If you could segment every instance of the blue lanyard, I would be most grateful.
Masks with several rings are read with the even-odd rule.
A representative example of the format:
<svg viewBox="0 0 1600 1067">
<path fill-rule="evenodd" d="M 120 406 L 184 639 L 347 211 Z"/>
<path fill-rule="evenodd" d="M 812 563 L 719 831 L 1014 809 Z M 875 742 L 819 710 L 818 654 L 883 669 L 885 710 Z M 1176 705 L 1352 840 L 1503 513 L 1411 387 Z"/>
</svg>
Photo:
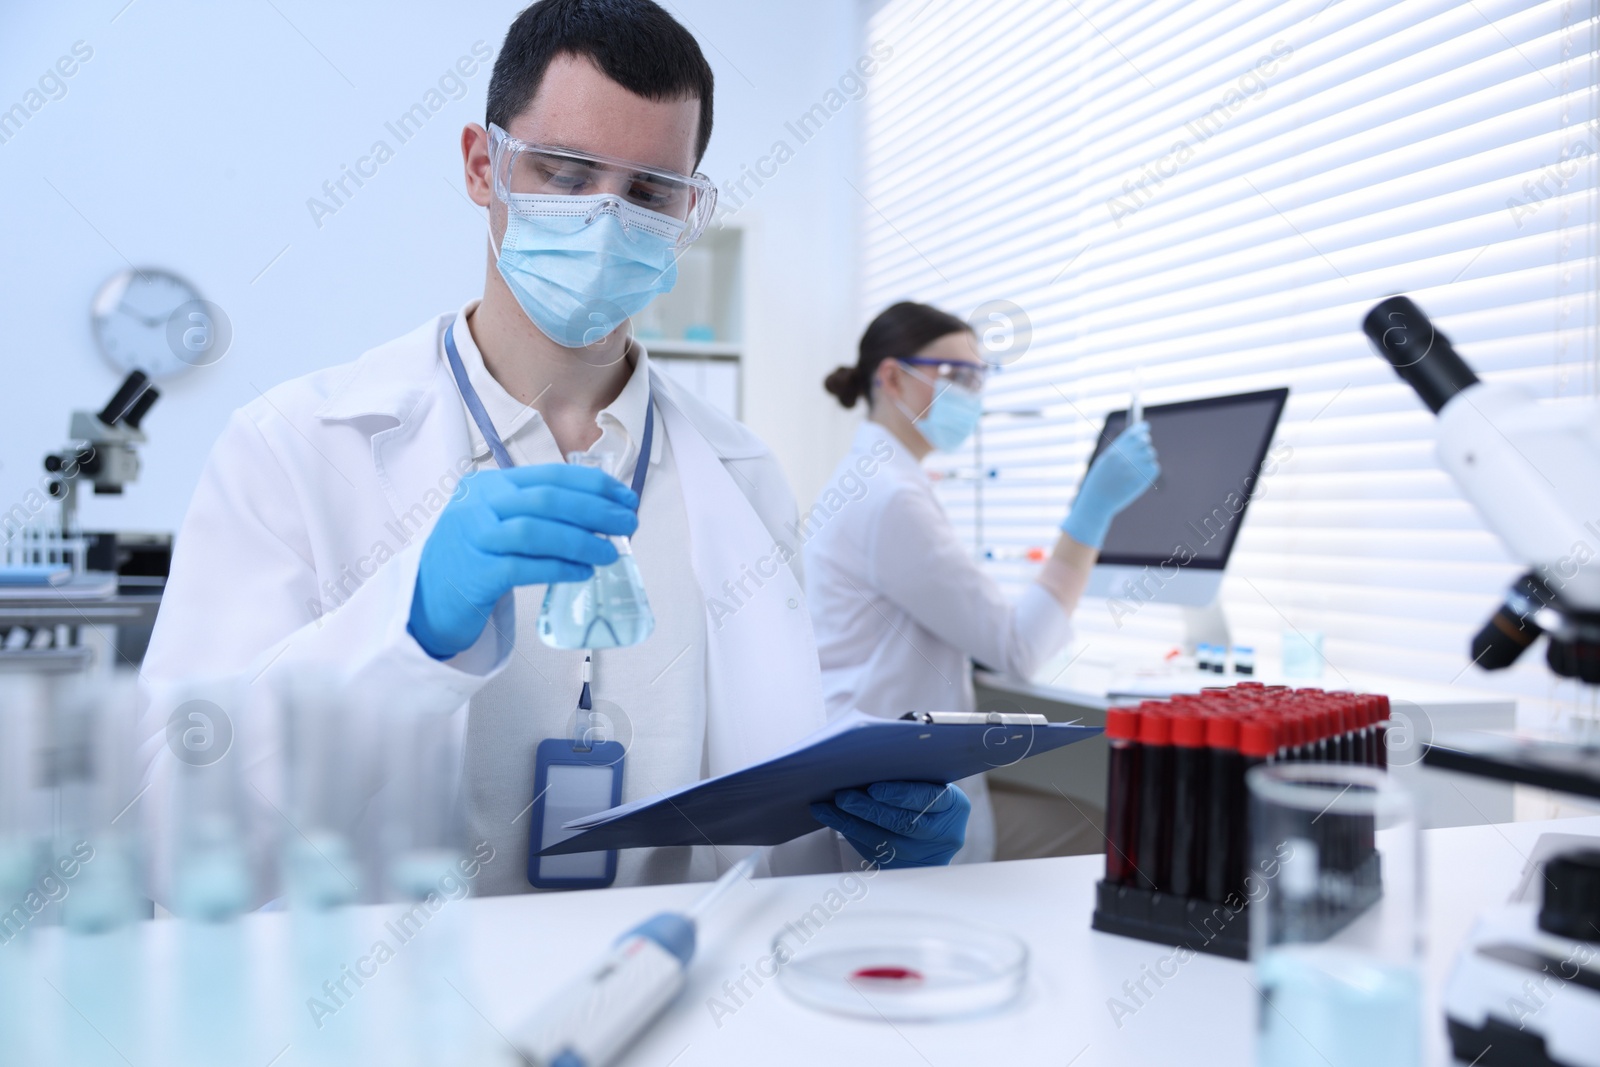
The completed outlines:
<svg viewBox="0 0 1600 1067">
<path fill-rule="evenodd" d="M 444 348 L 461 396 L 500 468 L 505 470 L 516 466 L 496 431 L 476 391 L 471 384 L 453 339 L 453 319 L 444 326 Z M 641 501 L 653 439 L 653 387 L 647 402 L 647 411 L 642 441 L 630 487 Z"/>
</svg>

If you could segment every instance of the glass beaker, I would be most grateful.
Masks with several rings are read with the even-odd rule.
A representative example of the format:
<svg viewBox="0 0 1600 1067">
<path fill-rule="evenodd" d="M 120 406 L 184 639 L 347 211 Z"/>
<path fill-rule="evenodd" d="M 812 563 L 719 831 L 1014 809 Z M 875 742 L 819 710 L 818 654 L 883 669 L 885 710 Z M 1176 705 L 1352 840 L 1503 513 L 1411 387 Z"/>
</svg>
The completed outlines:
<svg viewBox="0 0 1600 1067">
<path fill-rule="evenodd" d="M 1398 1067 L 1422 1061 L 1421 906 L 1419 843 L 1413 799 L 1384 772 L 1364 766 L 1290 762 L 1259 766 L 1247 774 L 1251 799 L 1250 932 L 1260 995 L 1257 1062 L 1264 1067 L 1316 1062 L 1335 1067 Z"/>
<path fill-rule="evenodd" d="M 610 536 L 619 558 L 609 565 L 595 568 L 590 578 L 582 582 L 553 583 L 548 586 L 538 621 L 538 634 L 545 644 L 558 649 L 599 649 L 632 646 L 643 642 L 653 632 L 654 620 L 628 536 Z M 616 477 L 617 471 L 608 470 L 605 457 L 583 452 L 572 452 L 567 460 L 574 464 L 602 469 Z"/>
</svg>

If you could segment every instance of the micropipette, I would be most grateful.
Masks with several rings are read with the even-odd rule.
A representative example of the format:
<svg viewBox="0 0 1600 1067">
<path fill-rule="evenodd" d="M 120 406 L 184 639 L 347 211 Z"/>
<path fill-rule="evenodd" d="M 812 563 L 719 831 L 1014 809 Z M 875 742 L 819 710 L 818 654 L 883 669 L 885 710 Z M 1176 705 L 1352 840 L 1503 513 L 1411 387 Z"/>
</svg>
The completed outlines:
<svg viewBox="0 0 1600 1067">
<path fill-rule="evenodd" d="M 695 951 L 697 924 L 738 880 L 747 878 L 760 857 L 754 852 L 730 868 L 685 913 L 663 912 L 625 933 L 586 974 L 548 1002 L 512 1036 L 511 1042 L 532 1067 L 604 1067 L 622 1053 L 658 1016 L 686 984 L 685 973 Z"/>
</svg>

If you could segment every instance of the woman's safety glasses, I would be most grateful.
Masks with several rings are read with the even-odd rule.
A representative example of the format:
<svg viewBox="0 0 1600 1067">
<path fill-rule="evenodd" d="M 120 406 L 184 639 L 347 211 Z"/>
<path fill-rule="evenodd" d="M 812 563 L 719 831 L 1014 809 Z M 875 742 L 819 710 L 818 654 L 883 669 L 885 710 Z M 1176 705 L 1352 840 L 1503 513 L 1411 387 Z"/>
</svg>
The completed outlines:
<svg viewBox="0 0 1600 1067">
<path fill-rule="evenodd" d="M 980 393 L 984 387 L 988 370 L 987 365 L 963 362 L 944 361 L 922 357 L 904 357 L 899 360 L 901 363 L 935 368 L 932 376 L 938 381 L 954 384 L 974 393 Z"/>
<path fill-rule="evenodd" d="M 714 211 L 718 191 L 707 176 L 698 172 L 691 177 L 622 160 L 520 141 L 496 125 L 490 123 L 490 157 L 496 196 L 512 211 L 518 211 L 518 198 L 562 196 L 585 197 L 610 195 L 640 209 L 661 215 L 683 224 L 677 238 L 677 247 L 686 247 L 702 234 Z"/>
</svg>

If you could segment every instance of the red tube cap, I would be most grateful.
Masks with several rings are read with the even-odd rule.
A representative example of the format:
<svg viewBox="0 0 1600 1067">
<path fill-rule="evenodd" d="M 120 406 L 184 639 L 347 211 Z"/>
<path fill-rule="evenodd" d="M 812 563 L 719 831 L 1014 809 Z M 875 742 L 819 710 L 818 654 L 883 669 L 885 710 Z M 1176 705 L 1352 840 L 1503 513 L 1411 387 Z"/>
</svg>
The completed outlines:
<svg viewBox="0 0 1600 1067">
<path fill-rule="evenodd" d="M 1105 733 L 1107 737 L 1112 739 L 1137 740 L 1140 734 L 1141 713 L 1135 708 L 1111 708 L 1107 710 Z"/>
<path fill-rule="evenodd" d="M 1206 720 L 1206 742 L 1209 747 L 1218 749 L 1237 750 L 1239 746 L 1240 718 L 1217 716 Z"/>
<path fill-rule="evenodd" d="M 1268 758 L 1276 754 L 1279 746 L 1277 724 L 1265 719 L 1252 719 L 1242 723 L 1240 727 L 1240 750 L 1245 756 L 1264 758 Z"/>
<path fill-rule="evenodd" d="M 1166 713 L 1153 712 L 1143 712 L 1140 716 L 1140 727 L 1139 740 L 1146 745 L 1167 745 L 1171 743 L 1171 717 Z"/>
<path fill-rule="evenodd" d="M 1197 712 L 1187 711 L 1171 715 L 1171 740 L 1174 745 L 1192 748 L 1204 747 L 1206 743 L 1206 726 L 1208 719 Z"/>
</svg>

